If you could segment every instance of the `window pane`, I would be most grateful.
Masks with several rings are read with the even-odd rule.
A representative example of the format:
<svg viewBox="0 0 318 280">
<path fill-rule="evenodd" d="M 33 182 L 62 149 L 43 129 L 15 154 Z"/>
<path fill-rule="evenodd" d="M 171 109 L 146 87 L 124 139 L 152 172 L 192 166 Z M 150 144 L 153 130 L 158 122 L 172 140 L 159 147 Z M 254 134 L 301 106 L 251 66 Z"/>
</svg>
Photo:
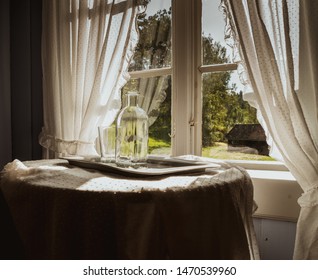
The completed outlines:
<svg viewBox="0 0 318 280">
<path fill-rule="evenodd" d="M 138 90 L 140 94 L 138 105 L 147 112 L 149 119 L 149 154 L 164 155 L 171 155 L 171 140 L 170 136 L 171 130 L 171 75 L 167 76 L 161 76 L 149 78 L 142 78 L 133 80 L 131 79 L 125 86 L 122 91 L 123 97 L 123 106 L 125 106 L 125 93 L 129 90 Z"/>
<path fill-rule="evenodd" d="M 225 21 L 223 16 L 222 11 L 219 10 L 220 0 L 202 0 L 202 45 L 203 65 L 215 64 L 232 63 L 233 61 L 231 56 L 232 52 L 231 48 L 227 45 L 224 39 Z"/>
<path fill-rule="evenodd" d="M 158 68 L 167 67 L 171 66 L 171 0 L 156 0 L 150 2 L 145 13 L 139 16 L 137 20 L 139 32 L 139 42 L 136 48 L 134 57 L 130 66 L 129 71 L 133 71 Z"/>
<path fill-rule="evenodd" d="M 242 88 L 240 88 L 240 83 L 237 77 L 237 71 L 230 71 L 226 72 L 208 73 L 202 75 L 203 108 L 202 109 L 203 114 L 202 119 L 202 147 L 203 145 L 202 155 L 204 156 L 222 159 L 259 160 L 273 160 L 268 155 L 268 148 L 263 129 L 258 123 L 256 116 L 256 110 L 243 100 Z"/>
</svg>

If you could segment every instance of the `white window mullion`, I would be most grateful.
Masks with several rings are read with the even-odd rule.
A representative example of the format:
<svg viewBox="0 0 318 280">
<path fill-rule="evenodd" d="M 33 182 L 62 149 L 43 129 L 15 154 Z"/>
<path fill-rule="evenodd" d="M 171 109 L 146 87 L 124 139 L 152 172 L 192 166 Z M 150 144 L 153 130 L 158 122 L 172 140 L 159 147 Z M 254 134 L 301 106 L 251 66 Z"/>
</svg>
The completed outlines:
<svg viewBox="0 0 318 280">
<path fill-rule="evenodd" d="M 207 65 L 203 65 L 199 67 L 200 72 L 203 73 L 217 72 L 224 71 L 230 71 L 237 70 L 237 66 L 238 67 L 236 63 L 226 63 L 228 64 L 223 64 Z"/>
<path fill-rule="evenodd" d="M 201 141 L 201 121 L 197 108 L 201 106 L 200 98 L 198 98 L 199 91 L 201 91 L 199 69 L 201 56 L 198 52 L 202 49 L 198 45 L 198 33 L 201 37 L 201 1 L 193 0 L 173 0 L 172 7 L 172 47 L 173 53 L 172 62 L 173 76 L 172 89 L 173 93 L 172 106 L 173 131 L 172 146 L 172 154 L 175 156 L 185 154 L 192 154 L 197 153 L 198 137 Z"/>
<path fill-rule="evenodd" d="M 196 155 L 201 156 L 202 150 L 202 78 L 200 68 L 202 65 L 202 48 L 201 44 L 202 24 L 202 5 L 201 1 L 193 0 L 193 9 L 194 25 L 192 30 L 193 42 L 193 50 L 194 66 L 192 69 L 192 74 L 194 78 L 194 84 L 192 100 L 193 104 L 193 123 L 191 136 L 193 145 L 193 148 L 191 153 Z"/>
<path fill-rule="evenodd" d="M 171 75 L 172 73 L 172 68 L 170 67 L 163 67 L 165 68 L 160 68 L 145 70 L 135 71 L 129 72 L 130 78 L 134 79 L 143 78 L 148 78 L 152 77 L 161 76 Z"/>
</svg>

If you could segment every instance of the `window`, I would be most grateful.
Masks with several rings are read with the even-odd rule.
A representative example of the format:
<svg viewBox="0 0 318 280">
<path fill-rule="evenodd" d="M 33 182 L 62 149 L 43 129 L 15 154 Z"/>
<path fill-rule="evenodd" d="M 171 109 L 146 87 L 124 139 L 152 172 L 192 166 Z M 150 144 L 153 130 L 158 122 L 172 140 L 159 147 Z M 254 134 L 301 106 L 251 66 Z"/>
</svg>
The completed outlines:
<svg viewBox="0 0 318 280">
<path fill-rule="evenodd" d="M 242 97 L 243 87 L 240 82 L 237 71 L 237 64 L 233 62 L 231 49 L 224 40 L 224 30 L 225 24 L 222 13 L 219 9 L 220 0 L 188 0 L 150 0 L 146 12 L 138 18 L 140 36 L 140 40 L 130 67 L 131 80 L 126 86 L 123 91 L 135 88 L 142 94 L 140 103 L 148 113 L 151 120 L 149 150 L 152 154 L 170 154 L 175 155 L 192 154 L 225 159 L 271 160 L 271 157 L 261 155 L 268 153 L 268 148 L 262 133 L 262 129 L 257 123 L 256 112 Z"/>
</svg>

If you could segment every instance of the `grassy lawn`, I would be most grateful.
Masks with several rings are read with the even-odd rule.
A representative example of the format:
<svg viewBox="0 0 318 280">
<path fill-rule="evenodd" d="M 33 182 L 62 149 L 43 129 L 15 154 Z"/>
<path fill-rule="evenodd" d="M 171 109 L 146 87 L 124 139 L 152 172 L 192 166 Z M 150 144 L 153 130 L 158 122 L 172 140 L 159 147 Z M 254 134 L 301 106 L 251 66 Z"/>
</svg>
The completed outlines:
<svg viewBox="0 0 318 280">
<path fill-rule="evenodd" d="M 148 150 L 149 154 L 164 155 L 169 155 L 171 150 L 170 143 L 167 142 L 162 140 L 158 140 L 151 137 L 149 137 L 148 148 Z"/>
<path fill-rule="evenodd" d="M 218 142 L 214 146 L 210 147 L 205 147 L 202 152 L 202 156 L 206 157 L 210 157 L 218 159 L 222 159 L 243 160 L 253 160 L 267 161 L 271 161 L 276 160 L 268 156 L 259 155 L 255 154 L 250 154 L 238 152 L 228 152 L 227 149 L 227 144 Z"/>
<path fill-rule="evenodd" d="M 203 148 L 202 152 L 202 156 L 214 158 L 219 159 L 245 160 L 253 160 L 267 161 L 271 161 L 276 160 L 268 156 L 264 156 L 260 155 L 243 153 L 239 152 L 227 152 L 227 143 L 220 143 L 220 142 L 215 144 L 215 145 L 211 147 L 207 147 Z M 160 155 L 169 155 L 171 151 L 170 143 L 161 140 L 157 140 L 153 138 L 149 138 L 149 154 Z"/>
</svg>

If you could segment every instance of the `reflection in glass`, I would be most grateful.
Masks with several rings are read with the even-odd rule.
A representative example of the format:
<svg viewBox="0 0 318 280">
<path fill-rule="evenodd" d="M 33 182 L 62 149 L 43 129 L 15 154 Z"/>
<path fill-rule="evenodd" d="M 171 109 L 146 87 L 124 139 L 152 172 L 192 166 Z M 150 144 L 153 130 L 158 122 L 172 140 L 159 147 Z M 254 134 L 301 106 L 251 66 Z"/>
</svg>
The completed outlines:
<svg viewBox="0 0 318 280">
<path fill-rule="evenodd" d="M 139 42 L 136 47 L 134 56 L 130 65 L 129 71 L 137 71 L 171 66 L 171 1 L 164 0 L 166 1 L 150 1 L 150 2 L 145 13 L 140 15 L 137 20 L 139 32 Z"/>
</svg>

